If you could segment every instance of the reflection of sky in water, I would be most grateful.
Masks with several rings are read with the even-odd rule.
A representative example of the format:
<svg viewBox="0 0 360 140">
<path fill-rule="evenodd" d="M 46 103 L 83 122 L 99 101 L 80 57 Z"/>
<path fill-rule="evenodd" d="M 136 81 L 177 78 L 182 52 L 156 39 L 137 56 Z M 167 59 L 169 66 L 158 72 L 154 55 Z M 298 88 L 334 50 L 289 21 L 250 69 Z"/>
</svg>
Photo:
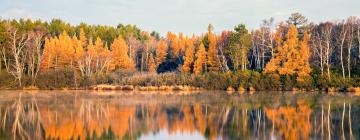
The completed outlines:
<svg viewBox="0 0 360 140">
<path fill-rule="evenodd" d="M 202 134 L 197 131 L 193 132 L 194 133 L 188 132 L 180 132 L 178 131 L 170 134 L 168 130 L 166 129 L 162 129 L 164 130 L 160 130 L 158 133 L 152 134 L 154 133 L 149 134 L 145 134 L 140 137 L 139 140 L 206 140 L 206 138 L 204 138 Z"/>
</svg>

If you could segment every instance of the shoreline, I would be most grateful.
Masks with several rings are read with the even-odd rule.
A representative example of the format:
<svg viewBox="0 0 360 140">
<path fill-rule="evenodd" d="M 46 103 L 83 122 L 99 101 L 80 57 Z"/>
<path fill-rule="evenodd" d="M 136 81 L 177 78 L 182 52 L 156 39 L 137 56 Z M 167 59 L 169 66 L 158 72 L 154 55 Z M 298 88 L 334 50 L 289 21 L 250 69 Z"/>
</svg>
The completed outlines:
<svg viewBox="0 0 360 140">
<path fill-rule="evenodd" d="M 1 90 L 13 90 L 34 91 L 57 91 L 55 90 L 65 91 L 69 90 L 70 91 L 187 91 L 191 92 L 200 91 L 222 91 L 230 93 L 236 93 L 236 92 L 241 94 L 243 93 L 250 92 L 317 92 L 330 93 L 330 94 L 335 92 L 346 93 L 351 93 L 360 94 L 360 87 L 340 88 L 332 88 L 334 87 L 329 88 L 319 89 L 300 89 L 294 88 L 290 90 L 257 90 L 251 87 L 249 88 L 239 88 L 235 90 L 234 88 L 230 87 L 229 87 L 225 90 L 215 90 L 207 89 L 200 87 L 188 86 L 184 85 L 164 86 L 144 86 L 122 85 L 111 85 L 101 84 L 99 85 L 95 85 L 87 87 L 73 88 L 62 88 L 46 89 L 42 89 L 38 88 L 35 86 L 31 86 L 22 88 L 4 89 L 0 89 Z"/>
</svg>

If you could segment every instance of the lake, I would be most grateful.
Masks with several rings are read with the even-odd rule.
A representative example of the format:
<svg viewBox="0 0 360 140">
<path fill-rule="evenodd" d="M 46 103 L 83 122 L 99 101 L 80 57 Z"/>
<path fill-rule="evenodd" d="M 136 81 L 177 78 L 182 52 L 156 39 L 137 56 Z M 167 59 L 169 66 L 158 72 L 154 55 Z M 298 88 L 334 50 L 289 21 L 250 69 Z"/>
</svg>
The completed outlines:
<svg viewBox="0 0 360 140">
<path fill-rule="evenodd" d="M 238 94 L 219 91 L 179 92 L 142 92 L 108 91 L 0 91 L 0 139 L 118 139 L 165 140 L 169 139 L 182 140 L 222 139 L 226 140 L 241 139 L 360 139 L 360 98 L 349 94 L 334 93 L 334 95 L 307 93 L 285 92 L 265 92 Z"/>
</svg>

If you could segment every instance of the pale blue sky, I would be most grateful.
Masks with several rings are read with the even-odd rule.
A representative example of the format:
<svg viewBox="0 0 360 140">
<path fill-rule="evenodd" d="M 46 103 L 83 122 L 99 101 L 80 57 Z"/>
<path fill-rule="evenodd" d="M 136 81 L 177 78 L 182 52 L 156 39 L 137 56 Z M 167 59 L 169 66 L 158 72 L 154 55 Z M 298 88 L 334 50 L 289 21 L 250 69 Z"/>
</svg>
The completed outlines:
<svg viewBox="0 0 360 140">
<path fill-rule="evenodd" d="M 167 31 L 182 32 L 186 34 L 190 34 L 194 33 L 199 34 L 206 31 L 209 23 L 213 24 L 216 32 L 224 30 L 231 30 L 236 24 L 244 23 L 251 29 L 257 28 L 263 19 L 274 17 L 276 21 L 286 20 L 292 12 L 299 12 L 306 16 L 312 21 L 317 22 L 325 20 L 336 20 L 343 19 L 349 16 L 360 16 L 360 0 L 0 0 L 0 16 L 5 19 L 12 18 L 27 18 L 47 20 L 54 18 L 59 18 L 73 24 L 77 24 L 83 22 L 91 24 L 116 25 L 119 23 L 128 24 L 134 24 L 144 30 L 149 31 L 155 30 L 164 35 Z"/>
</svg>

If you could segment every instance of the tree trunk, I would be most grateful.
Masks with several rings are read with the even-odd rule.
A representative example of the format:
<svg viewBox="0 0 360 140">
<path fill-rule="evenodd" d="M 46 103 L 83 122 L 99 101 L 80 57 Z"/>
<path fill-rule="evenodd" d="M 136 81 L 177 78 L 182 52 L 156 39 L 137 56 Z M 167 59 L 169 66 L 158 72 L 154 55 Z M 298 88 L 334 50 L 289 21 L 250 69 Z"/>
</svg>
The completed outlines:
<svg viewBox="0 0 360 140">
<path fill-rule="evenodd" d="M 350 41 L 348 48 L 347 64 L 348 70 L 348 78 L 352 77 L 351 76 L 351 51 L 352 47 L 351 43 L 353 42 Z"/>
<path fill-rule="evenodd" d="M 360 27 L 359 26 L 357 31 L 357 38 L 358 38 L 358 57 L 360 59 Z M 360 25 L 359 25 L 360 26 Z"/>
<path fill-rule="evenodd" d="M 348 31 L 344 28 L 346 27 L 343 27 L 343 30 L 345 30 L 342 35 L 342 38 L 340 46 L 340 58 L 342 70 L 342 75 L 344 79 L 345 77 L 345 72 L 343 58 L 343 48 L 347 32 Z"/>
<path fill-rule="evenodd" d="M 327 45 L 326 54 L 326 59 L 327 69 L 328 77 L 329 83 L 331 81 L 331 77 L 330 66 L 330 44 L 328 41 Z"/>
<path fill-rule="evenodd" d="M 321 42 L 319 48 L 320 46 L 320 61 L 321 75 L 323 76 L 324 75 L 324 71 L 323 60 L 323 49 L 321 45 Z"/>
<path fill-rule="evenodd" d="M 353 39 L 354 35 L 353 37 L 353 32 L 354 30 L 352 25 L 350 28 L 349 36 L 348 39 L 349 39 L 348 44 L 348 49 L 347 47 L 348 52 L 347 59 L 348 78 L 352 77 L 351 76 L 351 54 Z"/>
</svg>

